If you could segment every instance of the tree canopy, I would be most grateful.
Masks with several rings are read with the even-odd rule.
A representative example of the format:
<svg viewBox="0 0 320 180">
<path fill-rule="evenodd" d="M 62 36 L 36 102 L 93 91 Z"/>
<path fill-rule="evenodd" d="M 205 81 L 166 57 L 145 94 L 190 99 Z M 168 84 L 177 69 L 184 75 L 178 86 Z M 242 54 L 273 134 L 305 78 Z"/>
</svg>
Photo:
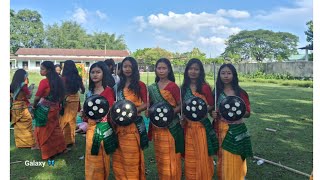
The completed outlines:
<svg viewBox="0 0 320 180">
<path fill-rule="evenodd" d="M 268 58 L 269 59 L 283 60 L 288 59 L 289 56 L 297 53 L 297 48 L 298 37 L 290 33 L 284 32 L 275 32 L 268 30 L 264 30 L 260 29 L 258 30 L 249 31 L 245 30 L 241 31 L 237 34 L 230 36 L 226 43 L 227 46 L 222 56 L 227 57 L 231 55 L 233 56 L 238 55 L 242 59 L 246 59 L 251 58 L 256 60 L 261 61 Z"/>
<path fill-rule="evenodd" d="M 16 14 L 14 10 L 10 10 L 10 52 L 13 53 L 17 51 L 20 47 L 33 48 L 38 48 L 43 47 L 44 37 L 44 27 L 43 23 L 41 19 L 41 15 L 36 11 L 29 10 L 27 9 L 23 9 L 25 10 L 21 10 L 17 13 Z"/>
</svg>

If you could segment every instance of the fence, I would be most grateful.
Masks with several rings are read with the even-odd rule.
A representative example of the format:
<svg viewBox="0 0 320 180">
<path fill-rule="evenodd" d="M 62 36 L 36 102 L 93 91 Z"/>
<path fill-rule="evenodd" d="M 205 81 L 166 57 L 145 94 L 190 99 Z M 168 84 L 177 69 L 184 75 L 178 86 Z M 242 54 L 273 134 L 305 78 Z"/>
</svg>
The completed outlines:
<svg viewBox="0 0 320 180">
<path fill-rule="evenodd" d="M 267 74 L 288 74 L 294 77 L 296 77 L 303 78 L 301 77 L 313 78 L 313 62 L 311 61 L 298 61 L 294 62 L 279 62 L 257 63 L 248 63 L 234 64 L 235 68 L 236 68 L 238 73 L 247 74 L 251 74 L 256 72 L 259 71 L 263 72 Z M 206 64 L 208 65 L 204 65 L 204 67 L 206 74 L 214 72 L 213 71 L 213 65 L 211 64 Z M 185 66 L 181 67 L 176 67 L 173 69 L 178 70 L 184 72 L 184 70 Z M 217 73 L 219 69 L 221 65 L 221 64 L 217 64 L 216 67 L 216 71 Z"/>
</svg>

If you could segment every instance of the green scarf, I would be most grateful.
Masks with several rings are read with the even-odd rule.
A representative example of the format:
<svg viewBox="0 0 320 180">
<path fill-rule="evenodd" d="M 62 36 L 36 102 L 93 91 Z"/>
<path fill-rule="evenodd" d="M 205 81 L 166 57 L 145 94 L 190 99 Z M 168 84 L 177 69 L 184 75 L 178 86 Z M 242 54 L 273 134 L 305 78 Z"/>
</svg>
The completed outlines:
<svg viewBox="0 0 320 180">
<path fill-rule="evenodd" d="M 227 133 L 222 143 L 222 148 L 234 154 L 240 155 L 242 159 L 243 160 L 244 160 L 248 157 L 252 157 L 253 155 L 251 142 L 250 135 L 244 123 L 240 123 L 242 124 L 229 124 L 229 128 Z M 224 93 L 221 93 L 218 99 L 217 107 L 226 96 Z"/>
<path fill-rule="evenodd" d="M 50 106 L 47 106 L 43 104 L 39 103 L 38 103 L 36 107 L 33 111 L 34 115 L 35 125 L 37 127 L 41 127 L 46 126 L 48 119 L 49 112 L 50 110 Z M 50 93 L 45 99 L 49 101 L 52 101 L 53 97 Z"/>
<path fill-rule="evenodd" d="M 145 124 L 143 120 L 142 116 L 137 116 L 135 120 L 134 118 L 133 121 L 135 124 L 139 133 L 140 139 L 140 148 L 143 150 L 147 148 L 148 146 L 148 138 Z M 116 93 L 118 93 L 118 101 L 125 100 L 125 97 L 123 93 L 123 90 L 120 90 Z"/>
<path fill-rule="evenodd" d="M 91 150 L 91 155 L 98 155 L 102 139 L 104 144 L 104 149 L 106 153 L 106 154 L 110 154 L 114 152 L 118 146 L 119 145 L 117 136 L 116 135 L 109 123 L 110 122 L 99 122 L 101 123 L 97 123 L 96 126 L 93 138 L 93 142 Z"/>
<path fill-rule="evenodd" d="M 168 128 L 171 134 L 175 141 L 176 153 L 184 153 L 184 144 L 185 146 L 184 138 L 184 134 L 183 129 L 181 126 L 179 119 L 177 115 L 176 114 L 173 120 L 169 125 Z M 148 87 L 149 94 L 152 102 L 164 102 L 170 105 L 162 96 L 159 89 L 157 84 L 155 83 L 154 83 Z"/>
<path fill-rule="evenodd" d="M 206 131 L 207 142 L 208 148 L 208 155 L 210 156 L 216 154 L 219 148 L 219 143 L 215 132 L 209 119 L 207 118 L 202 118 L 200 121 L 204 127 Z M 195 97 L 192 93 L 191 89 L 188 87 L 184 96 L 184 101 L 188 100 L 187 99 Z"/>
</svg>

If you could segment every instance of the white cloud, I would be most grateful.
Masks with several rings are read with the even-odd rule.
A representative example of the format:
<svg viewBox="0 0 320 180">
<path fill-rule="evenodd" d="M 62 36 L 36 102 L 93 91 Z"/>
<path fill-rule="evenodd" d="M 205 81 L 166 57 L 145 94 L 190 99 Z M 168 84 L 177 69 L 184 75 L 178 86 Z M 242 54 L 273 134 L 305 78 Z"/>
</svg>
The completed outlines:
<svg viewBox="0 0 320 180">
<path fill-rule="evenodd" d="M 88 12 L 87 10 L 81 8 L 77 8 L 73 14 L 72 16 L 75 21 L 79 23 L 85 23 L 87 22 L 87 18 Z"/>
<path fill-rule="evenodd" d="M 138 31 L 141 32 L 147 27 L 147 23 L 145 21 L 143 16 L 138 16 L 134 18 L 133 21 L 134 22 L 138 24 Z"/>
<path fill-rule="evenodd" d="M 106 19 L 107 17 L 107 15 L 99 10 L 96 10 L 96 15 L 101 19 Z"/>
<path fill-rule="evenodd" d="M 202 44 L 205 45 L 224 45 L 225 41 L 226 41 L 226 39 L 214 36 L 207 38 L 203 37 L 199 37 L 198 41 Z"/>
<path fill-rule="evenodd" d="M 230 10 L 220 9 L 217 11 L 217 15 L 222 16 L 234 18 L 248 18 L 250 17 L 250 13 L 246 11 L 241 11 L 232 9 Z"/>
<path fill-rule="evenodd" d="M 213 34 L 218 35 L 225 36 L 229 36 L 235 34 L 236 34 L 242 30 L 238 27 L 229 27 L 231 28 L 222 25 L 217 27 L 212 27 L 211 29 Z"/>
<path fill-rule="evenodd" d="M 168 15 L 162 14 L 162 13 L 155 15 L 153 14 L 148 17 L 148 22 L 152 27 L 171 31 L 173 30 L 177 30 L 190 32 L 195 33 L 200 32 L 201 28 L 205 28 L 212 27 L 220 25 L 225 25 L 229 24 L 229 20 L 214 14 L 211 14 L 204 12 L 197 14 L 189 12 L 184 14 L 177 14 L 173 12 L 169 12 Z"/>
<path fill-rule="evenodd" d="M 313 0 L 296 0 L 294 3 L 295 7 L 289 7 L 291 8 L 285 7 L 279 7 L 272 10 L 272 11 L 261 14 L 256 15 L 255 18 L 258 22 L 263 23 L 278 24 L 276 25 L 280 24 L 283 26 L 294 26 L 299 24 L 299 26 L 304 25 L 307 21 L 312 19 L 313 6 L 312 1 Z M 263 21 L 265 22 L 260 22 Z"/>
</svg>

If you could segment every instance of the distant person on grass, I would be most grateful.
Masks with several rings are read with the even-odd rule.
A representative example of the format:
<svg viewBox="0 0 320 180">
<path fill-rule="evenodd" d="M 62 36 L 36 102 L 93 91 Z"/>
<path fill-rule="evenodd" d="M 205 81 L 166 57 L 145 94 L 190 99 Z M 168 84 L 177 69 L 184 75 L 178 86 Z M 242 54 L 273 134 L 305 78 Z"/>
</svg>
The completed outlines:
<svg viewBox="0 0 320 180">
<path fill-rule="evenodd" d="M 50 61 L 45 61 L 41 63 L 40 72 L 41 76 L 45 76 L 46 78 L 41 80 L 38 87 L 34 100 L 33 109 L 35 121 L 35 137 L 41 151 L 42 159 L 46 160 L 47 159 L 52 158 L 56 155 L 63 152 L 67 152 L 66 145 L 61 129 L 59 125 L 59 120 L 60 102 L 63 101 L 65 95 L 63 81 L 55 71 L 54 64 Z"/>
<path fill-rule="evenodd" d="M 224 180 L 235 179 L 245 179 L 247 171 L 247 167 L 246 158 L 253 156 L 250 137 L 243 119 L 236 121 L 229 121 L 223 118 L 220 114 L 218 108 L 222 100 L 228 96 L 237 96 L 241 98 L 245 103 L 246 107 L 246 111 L 243 118 L 247 118 L 250 117 L 250 106 L 249 97 L 246 91 L 242 89 L 239 85 L 237 72 L 235 68 L 232 64 L 223 64 L 218 71 L 218 75 L 216 84 L 217 104 L 217 111 L 212 111 L 212 116 L 214 119 L 214 125 L 217 135 L 219 143 L 218 158 L 218 179 Z M 238 152 L 236 154 L 232 152 Z M 227 146 L 228 150 L 225 149 Z"/>
<path fill-rule="evenodd" d="M 32 92 L 34 88 L 34 84 L 32 84 L 28 87 L 29 80 L 28 79 L 28 73 L 23 69 L 19 69 L 14 73 L 10 88 L 10 92 L 12 100 L 12 106 L 10 112 L 12 117 L 11 122 L 14 127 L 14 134 L 16 147 L 19 148 L 25 147 L 26 148 L 36 148 L 35 140 L 32 129 L 32 118 L 31 114 L 28 109 L 30 104 L 29 100 L 32 96 Z"/>
<path fill-rule="evenodd" d="M 74 62 L 72 60 L 68 60 L 66 61 L 65 61 L 63 70 L 62 75 L 62 79 L 64 83 L 65 89 L 65 96 L 64 100 L 62 104 L 62 109 L 60 112 L 61 117 L 60 115 L 59 121 L 62 132 L 63 132 L 65 141 L 68 147 L 69 147 L 75 144 L 75 136 L 76 124 L 77 112 L 81 109 L 80 106 L 80 96 L 78 92 L 81 88 L 81 94 L 84 94 L 85 90 L 82 80 L 82 79 L 79 74 Z"/>
<path fill-rule="evenodd" d="M 62 68 L 60 64 L 57 64 L 53 67 L 55 67 L 55 70 L 60 77 L 61 75 Z"/>
<path fill-rule="evenodd" d="M 115 61 L 111 58 L 109 59 L 107 59 L 104 61 L 112 75 L 114 79 L 116 84 L 120 81 L 120 79 L 117 73 L 119 68 L 118 67 L 117 65 L 116 67 Z"/>
</svg>

